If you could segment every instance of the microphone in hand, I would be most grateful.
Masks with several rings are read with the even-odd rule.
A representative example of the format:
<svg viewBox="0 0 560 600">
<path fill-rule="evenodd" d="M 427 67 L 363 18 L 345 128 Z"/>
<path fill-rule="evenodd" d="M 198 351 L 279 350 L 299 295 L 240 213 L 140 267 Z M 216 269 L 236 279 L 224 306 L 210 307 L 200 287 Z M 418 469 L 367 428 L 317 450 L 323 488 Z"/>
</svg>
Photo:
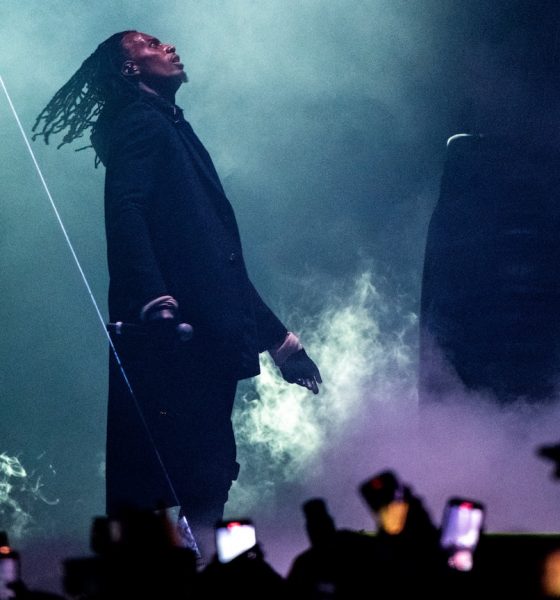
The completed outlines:
<svg viewBox="0 0 560 600">
<path fill-rule="evenodd" d="M 154 331 L 155 327 L 153 329 L 145 324 L 139 324 L 116 321 L 107 324 L 107 331 L 114 336 L 127 339 L 150 336 L 156 334 Z M 194 334 L 193 326 L 185 322 L 178 323 L 175 319 L 175 329 L 171 331 L 171 337 L 174 337 L 176 341 L 185 342 L 191 340 Z"/>
<path fill-rule="evenodd" d="M 107 324 L 107 330 L 114 335 L 125 337 L 141 336 L 146 337 L 154 344 L 172 347 L 178 342 L 187 342 L 193 337 L 193 327 L 189 324 L 178 320 L 178 303 L 170 295 L 151 302 L 142 309 L 140 317 L 140 324 L 117 322 Z"/>
<path fill-rule="evenodd" d="M 152 310 L 146 317 L 144 323 L 144 327 L 148 336 L 153 342 L 167 345 L 175 344 L 178 340 L 178 320 L 176 315 L 176 311 L 168 308 L 163 308 L 159 310 Z"/>
</svg>

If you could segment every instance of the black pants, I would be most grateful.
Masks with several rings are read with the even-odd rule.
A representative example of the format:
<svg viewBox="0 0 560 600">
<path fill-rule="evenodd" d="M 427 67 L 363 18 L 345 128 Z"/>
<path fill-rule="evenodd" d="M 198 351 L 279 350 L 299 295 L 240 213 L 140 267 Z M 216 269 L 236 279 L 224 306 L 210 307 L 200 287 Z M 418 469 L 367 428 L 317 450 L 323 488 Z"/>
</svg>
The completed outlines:
<svg viewBox="0 0 560 600">
<path fill-rule="evenodd" d="M 231 418 L 237 380 L 214 371 L 208 360 L 194 355 L 190 347 L 173 351 L 150 346 L 143 340 L 117 348 L 132 389 L 132 394 L 112 353 L 110 357 L 106 471 L 106 493 L 107 513 L 112 516 L 128 506 L 151 509 L 180 505 L 193 529 L 212 526 L 222 515 L 232 481 L 237 478 L 239 466 L 236 461 L 236 450 Z"/>
</svg>

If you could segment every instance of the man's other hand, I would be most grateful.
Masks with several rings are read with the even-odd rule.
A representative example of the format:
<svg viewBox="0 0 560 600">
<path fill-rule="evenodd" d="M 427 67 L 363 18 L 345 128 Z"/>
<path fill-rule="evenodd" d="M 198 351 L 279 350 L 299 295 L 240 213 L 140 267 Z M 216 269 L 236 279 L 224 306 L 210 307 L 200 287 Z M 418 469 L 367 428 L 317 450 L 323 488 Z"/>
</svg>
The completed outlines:
<svg viewBox="0 0 560 600">
<path fill-rule="evenodd" d="M 155 344 L 162 345 L 170 347 L 176 343 L 178 338 L 177 328 L 179 324 L 178 321 L 178 304 L 175 299 L 169 296 L 164 296 L 149 303 L 142 311 L 142 319 L 148 335 Z"/>
<path fill-rule="evenodd" d="M 314 362 L 307 354 L 304 349 L 300 350 L 290 355 L 286 360 L 279 368 L 285 381 L 289 383 L 295 383 L 310 390 L 315 394 L 318 394 L 319 390 L 318 384 L 322 383 L 322 379 L 318 368 Z"/>
<path fill-rule="evenodd" d="M 152 311 L 146 319 L 145 324 L 146 331 L 153 342 L 157 344 L 174 345 L 178 340 L 178 335 L 177 328 L 179 323 L 176 315 L 172 310 L 166 309 Z"/>
</svg>

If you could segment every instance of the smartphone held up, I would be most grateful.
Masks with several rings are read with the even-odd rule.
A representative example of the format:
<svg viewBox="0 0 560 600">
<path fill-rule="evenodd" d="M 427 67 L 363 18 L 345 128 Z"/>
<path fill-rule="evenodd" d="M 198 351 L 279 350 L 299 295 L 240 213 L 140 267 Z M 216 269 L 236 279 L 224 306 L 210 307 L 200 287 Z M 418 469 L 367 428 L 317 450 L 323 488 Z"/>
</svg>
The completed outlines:
<svg viewBox="0 0 560 600">
<path fill-rule="evenodd" d="M 474 564 L 474 554 L 479 542 L 484 525 L 485 513 L 485 506 L 480 502 L 466 498 L 452 497 L 447 500 L 444 510 L 441 527 L 440 544 L 447 557 L 447 563 L 452 569 L 460 571 L 471 571 Z"/>
<path fill-rule="evenodd" d="M 393 471 L 383 471 L 362 483 L 359 488 L 360 493 L 373 514 L 379 529 L 390 535 L 397 535 L 401 533 L 406 525 L 410 504 L 410 491 L 397 477 Z"/>
<path fill-rule="evenodd" d="M 11 585 L 17 583 L 21 577 L 21 569 L 19 553 L 15 551 L 9 546 L 7 533 L 2 531 L 0 534 L 0 600 L 6 600 L 11 598 L 15 598 L 16 594 Z"/>
<path fill-rule="evenodd" d="M 246 519 L 229 520 L 225 520 L 218 522 L 215 528 L 215 538 L 217 557 L 220 563 L 226 563 L 255 547 L 257 543 L 255 526 L 251 520 Z"/>
</svg>

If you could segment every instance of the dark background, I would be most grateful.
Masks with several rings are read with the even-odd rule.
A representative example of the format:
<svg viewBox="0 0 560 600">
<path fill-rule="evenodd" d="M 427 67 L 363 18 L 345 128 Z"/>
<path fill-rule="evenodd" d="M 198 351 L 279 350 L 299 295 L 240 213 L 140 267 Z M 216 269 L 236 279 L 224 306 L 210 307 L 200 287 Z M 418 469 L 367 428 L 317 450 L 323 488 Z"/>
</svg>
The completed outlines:
<svg viewBox="0 0 560 600">
<path fill-rule="evenodd" d="M 447 494 L 476 495 L 489 505 L 489 525 L 495 530 L 555 530 L 559 521 L 556 483 L 533 451 L 537 443 L 557 440 L 553 405 L 544 415 L 522 406 L 499 411 L 481 401 L 434 414 L 430 431 L 419 430 L 416 397 L 417 325 L 424 246 L 429 219 L 436 201 L 448 136 L 461 132 L 526 131 L 556 138 L 559 2 L 502 0 L 264 0 L 138 2 L 31 0 L 23 4 L 9 0 L 0 7 L 0 70 L 28 136 L 37 113 L 102 40 L 118 30 L 136 28 L 175 44 L 191 80 L 176 98 L 212 155 L 237 214 L 251 275 L 267 301 L 301 338 L 320 366 L 326 383 L 317 399 L 284 385 L 265 363 L 263 376 L 240 387 L 236 416 L 242 472 L 228 508 L 230 514 L 254 516 L 270 559 L 281 572 L 305 542 L 299 504 L 310 495 L 324 495 L 340 525 L 366 529 L 374 526 L 355 491 L 360 480 L 389 465 L 397 469 L 419 489 L 437 520 Z M 0 100 L 1 137 L 0 304 L 0 523 L 27 552 L 29 566 L 73 552 L 85 552 L 90 519 L 104 510 L 103 474 L 107 348 L 103 330 L 4 96 Z M 104 317 L 107 281 L 102 207 L 103 169 L 93 169 L 93 153 L 32 144 L 57 207 Z M 56 534 L 56 549 L 46 550 Z"/>
</svg>

